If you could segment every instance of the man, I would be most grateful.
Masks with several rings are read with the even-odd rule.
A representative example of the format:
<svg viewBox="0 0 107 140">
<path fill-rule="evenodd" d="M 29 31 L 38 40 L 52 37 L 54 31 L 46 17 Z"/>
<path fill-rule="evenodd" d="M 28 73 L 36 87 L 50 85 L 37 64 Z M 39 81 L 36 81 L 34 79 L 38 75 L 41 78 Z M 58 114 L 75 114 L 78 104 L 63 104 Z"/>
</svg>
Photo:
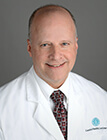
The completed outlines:
<svg viewBox="0 0 107 140">
<path fill-rule="evenodd" d="M 78 41 L 77 35 L 74 17 L 69 11 L 62 7 L 54 5 L 49 5 L 40 8 L 33 13 L 30 18 L 29 23 L 29 38 L 27 41 L 28 44 L 27 49 L 33 61 L 33 67 L 26 73 L 9 83 L 0 88 L 0 140 L 65 140 L 107 140 L 107 95 L 106 91 L 105 91 L 95 84 L 74 73 L 70 72 L 72 69 L 75 63 L 78 48 L 77 39 Z M 56 99 L 56 96 L 60 98 Z M 61 103 L 57 102 L 60 101 Z"/>
</svg>

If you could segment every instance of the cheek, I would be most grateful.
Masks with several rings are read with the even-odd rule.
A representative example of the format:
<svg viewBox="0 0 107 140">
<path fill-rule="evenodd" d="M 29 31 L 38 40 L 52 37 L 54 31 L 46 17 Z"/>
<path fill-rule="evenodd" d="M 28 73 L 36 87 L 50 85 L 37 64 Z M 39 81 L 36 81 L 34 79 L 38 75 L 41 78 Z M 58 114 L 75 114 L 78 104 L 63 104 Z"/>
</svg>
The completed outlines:
<svg viewBox="0 0 107 140">
<path fill-rule="evenodd" d="M 67 59 L 71 62 L 75 60 L 76 59 L 77 51 L 76 50 L 72 50 L 67 53 L 66 54 Z"/>
<path fill-rule="evenodd" d="M 33 54 L 32 59 L 33 57 L 33 63 L 38 66 L 43 65 L 46 59 L 46 55 L 45 57 L 44 53 L 42 53 L 39 51 L 35 51 Z"/>
</svg>

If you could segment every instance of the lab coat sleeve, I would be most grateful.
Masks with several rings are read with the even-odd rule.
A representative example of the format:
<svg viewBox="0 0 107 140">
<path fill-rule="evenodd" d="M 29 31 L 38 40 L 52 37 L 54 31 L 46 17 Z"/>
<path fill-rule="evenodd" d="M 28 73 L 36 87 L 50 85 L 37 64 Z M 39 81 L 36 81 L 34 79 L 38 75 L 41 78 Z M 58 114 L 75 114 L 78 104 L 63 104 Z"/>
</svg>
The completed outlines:
<svg viewBox="0 0 107 140">
<path fill-rule="evenodd" d="M 0 140 L 5 140 L 3 134 L 2 130 L 0 128 Z"/>
</svg>

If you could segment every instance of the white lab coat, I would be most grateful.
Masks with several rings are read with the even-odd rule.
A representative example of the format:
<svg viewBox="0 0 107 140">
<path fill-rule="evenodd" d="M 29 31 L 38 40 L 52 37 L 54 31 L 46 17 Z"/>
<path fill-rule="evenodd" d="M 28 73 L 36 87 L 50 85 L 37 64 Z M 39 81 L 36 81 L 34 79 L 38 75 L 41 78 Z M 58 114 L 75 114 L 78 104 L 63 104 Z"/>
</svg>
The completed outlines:
<svg viewBox="0 0 107 140">
<path fill-rule="evenodd" d="M 1 87 L 0 92 L 0 140 L 64 140 L 63 136 L 56 121 L 50 108 L 47 101 L 41 91 L 32 73 L 32 67 L 30 71 L 22 75 L 16 79 L 5 86 Z M 68 140 L 107 140 L 107 93 L 99 87 L 93 83 L 77 75 L 78 74 L 70 73 L 71 85 L 71 92 L 68 103 Z M 98 118 L 99 122 L 98 126 L 94 126 L 91 121 L 95 118 Z"/>
</svg>

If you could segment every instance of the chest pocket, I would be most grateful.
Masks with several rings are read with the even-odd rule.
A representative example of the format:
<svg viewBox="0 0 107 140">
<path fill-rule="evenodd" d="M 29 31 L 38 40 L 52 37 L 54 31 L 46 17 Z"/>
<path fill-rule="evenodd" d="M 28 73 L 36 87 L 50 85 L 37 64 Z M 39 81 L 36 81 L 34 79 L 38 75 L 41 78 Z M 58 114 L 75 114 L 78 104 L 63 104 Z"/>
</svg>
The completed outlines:
<svg viewBox="0 0 107 140">
<path fill-rule="evenodd" d="M 97 115 L 92 116 L 88 116 L 87 119 L 85 127 L 85 132 L 86 136 L 90 138 L 92 140 L 107 140 L 107 121 L 104 117 L 103 115 L 103 117 L 97 114 Z M 87 138 L 86 140 L 88 140 Z"/>
</svg>

